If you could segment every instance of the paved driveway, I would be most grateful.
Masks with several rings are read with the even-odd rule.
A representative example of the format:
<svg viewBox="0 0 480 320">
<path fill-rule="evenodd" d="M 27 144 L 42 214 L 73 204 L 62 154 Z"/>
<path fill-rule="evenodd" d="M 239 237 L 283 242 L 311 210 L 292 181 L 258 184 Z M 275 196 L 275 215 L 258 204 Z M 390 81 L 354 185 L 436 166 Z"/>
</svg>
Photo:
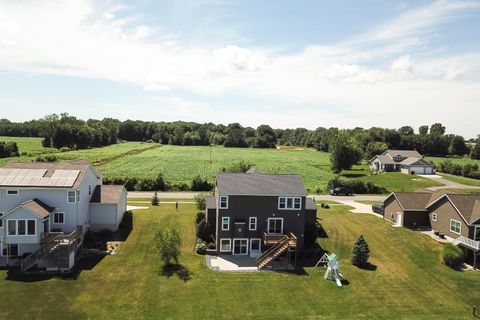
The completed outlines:
<svg viewBox="0 0 480 320">
<path fill-rule="evenodd" d="M 451 181 L 444 178 L 440 175 L 419 175 L 422 177 L 444 184 L 443 186 L 438 186 L 430 187 L 426 188 L 427 190 L 434 191 L 445 189 L 480 189 L 480 187 L 470 186 Z"/>
</svg>

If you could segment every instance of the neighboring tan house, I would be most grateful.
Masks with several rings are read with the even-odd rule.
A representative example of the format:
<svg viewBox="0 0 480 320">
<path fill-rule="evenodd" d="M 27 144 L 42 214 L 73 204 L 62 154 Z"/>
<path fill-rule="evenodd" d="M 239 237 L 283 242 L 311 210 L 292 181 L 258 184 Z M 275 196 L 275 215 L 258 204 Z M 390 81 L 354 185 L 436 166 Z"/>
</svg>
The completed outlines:
<svg viewBox="0 0 480 320">
<path fill-rule="evenodd" d="M 411 150 L 388 150 L 380 155 L 375 156 L 369 160 L 369 166 L 373 172 L 400 172 L 408 174 L 414 173 L 417 174 L 435 174 L 435 165 L 424 159 L 417 151 Z"/>
<path fill-rule="evenodd" d="M 253 168 L 246 173 L 218 173 L 216 177 L 215 190 L 215 196 L 207 198 L 207 220 L 214 235 L 218 254 L 247 255 L 257 258 L 256 263 L 259 269 L 267 266 L 276 258 L 285 254 L 289 256 L 296 253 L 304 248 L 304 239 L 307 224 L 315 224 L 317 210 L 314 201 L 307 197 L 307 192 L 299 175 L 280 174 L 264 174 Z"/>
<path fill-rule="evenodd" d="M 393 193 L 384 200 L 384 218 L 399 226 L 408 227 L 423 227 L 438 231 L 453 239 L 455 244 L 463 247 L 466 260 L 473 260 L 473 265 L 476 267 L 477 256 L 480 252 L 480 196 L 460 194 L 452 194 L 443 192 L 433 193 L 400 192 L 398 193 Z"/>
<path fill-rule="evenodd" d="M 54 271 L 68 271 L 74 266 L 78 250 L 82 244 L 84 235 L 88 230 L 97 231 L 105 229 L 116 231 L 126 210 L 126 202 L 127 192 L 123 186 L 102 185 L 102 176 L 85 160 L 76 160 L 65 163 L 43 163 L 39 162 L 23 163 L 8 163 L 0 169 L 0 265 L 20 265 L 23 272 L 35 267 Z"/>
</svg>

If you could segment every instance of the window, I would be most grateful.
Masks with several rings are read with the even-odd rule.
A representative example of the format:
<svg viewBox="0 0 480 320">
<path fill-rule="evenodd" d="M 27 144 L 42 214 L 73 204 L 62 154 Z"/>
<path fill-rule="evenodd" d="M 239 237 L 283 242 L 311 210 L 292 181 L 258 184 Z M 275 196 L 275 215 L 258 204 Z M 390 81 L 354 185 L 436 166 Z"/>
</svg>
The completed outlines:
<svg viewBox="0 0 480 320">
<path fill-rule="evenodd" d="M 223 252 L 231 252 L 231 239 L 220 239 L 220 251 Z"/>
<path fill-rule="evenodd" d="M 7 234 L 10 235 L 15 235 L 17 234 L 16 230 L 16 220 L 8 220 L 7 224 L 8 230 Z"/>
<path fill-rule="evenodd" d="M 257 218 L 255 217 L 250 217 L 249 220 L 249 231 L 255 231 L 257 228 Z"/>
<path fill-rule="evenodd" d="M 283 219 L 281 218 L 268 218 L 268 233 L 271 234 L 282 234 L 283 232 Z"/>
<path fill-rule="evenodd" d="M 10 237 L 11 236 L 36 235 L 36 220 L 8 220 L 7 223 L 8 229 L 7 233 Z"/>
<path fill-rule="evenodd" d="M 59 212 L 55 212 L 53 216 L 53 223 L 56 224 L 64 224 L 64 213 Z"/>
<path fill-rule="evenodd" d="M 19 220 L 18 219 L 17 224 L 18 235 L 25 235 L 26 233 L 26 221 L 24 220 Z"/>
<path fill-rule="evenodd" d="M 91 195 L 92 186 L 90 185 L 89 184 L 88 194 Z"/>
<path fill-rule="evenodd" d="M 222 231 L 228 231 L 230 226 L 230 218 L 228 217 L 222 217 Z"/>
<path fill-rule="evenodd" d="M 222 209 L 228 209 L 228 200 L 229 200 L 228 196 L 220 196 L 219 203 L 220 201 L 219 206 L 219 208 Z"/>
<path fill-rule="evenodd" d="M 233 254 L 236 255 L 247 255 L 248 253 L 248 239 L 234 239 Z"/>
<path fill-rule="evenodd" d="M 17 190 L 7 190 L 7 195 L 10 196 L 17 196 L 19 195 L 19 191 Z"/>
<path fill-rule="evenodd" d="M 454 233 L 459 234 L 461 233 L 461 223 L 459 221 L 455 220 L 451 219 L 453 220 L 450 220 L 450 231 Z"/>
<path fill-rule="evenodd" d="M 301 197 L 279 197 L 278 209 L 283 210 L 300 210 L 301 208 Z"/>
<path fill-rule="evenodd" d="M 36 233 L 36 221 L 34 220 L 28 220 L 27 223 L 27 234 L 30 235 L 35 235 Z"/>
<path fill-rule="evenodd" d="M 434 213 L 432 213 L 432 221 L 437 221 L 437 215 L 434 211 Z"/>
<path fill-rule="evenodd" d="M 261 244 L 261 239 L 251 239 L 250 242 L 250 251 L 257 251 L 257 252 L 261 250 L 260 246 Z"/>
<path fill-rule="evenodd" d="M 70 203 L 76 203 L 76 191 L 68 191 L 67 194 L 67 202 Z"/>
</svg>

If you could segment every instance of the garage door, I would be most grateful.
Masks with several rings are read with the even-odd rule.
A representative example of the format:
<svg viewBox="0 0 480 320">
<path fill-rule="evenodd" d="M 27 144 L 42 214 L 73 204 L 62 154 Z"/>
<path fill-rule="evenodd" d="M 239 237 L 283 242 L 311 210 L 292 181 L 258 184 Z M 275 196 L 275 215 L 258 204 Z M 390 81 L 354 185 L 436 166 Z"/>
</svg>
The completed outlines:
<svg viewBox="0 0 480 320">
<path fill-rule="evenodd" d="M 424 168 L 426 169 L 425 173 L 428 174 L 433 174 L 433 168 L 429 167 Z"/>
<path fill-rule="evenodd" d="M 415 172 L 415 174 L 424 174 L 424 167 L 410 167 L 410 172 Z"/>
</svg>

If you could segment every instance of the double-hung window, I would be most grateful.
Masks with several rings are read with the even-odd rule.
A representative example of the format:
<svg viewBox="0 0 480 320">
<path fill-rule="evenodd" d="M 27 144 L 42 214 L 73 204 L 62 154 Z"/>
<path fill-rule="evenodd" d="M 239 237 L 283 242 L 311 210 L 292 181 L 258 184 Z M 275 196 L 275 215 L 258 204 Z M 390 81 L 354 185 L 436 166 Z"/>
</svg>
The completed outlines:
<svg viewBox="0 0 480 320">
<path fill-rule="evenodd" d="M 70 203 L 76 203 L 76 191 L 74 190 L 69 190 L 67 193 L 67 202 Z"/>
<path fill-rule="evenodd" d="M 64 213 L 62 212 L 55 212 L 53 215 L 53 223 L 56 224 L 64 224 Z"/>
<path fill-rule="evenodd" d="M 301 208 L 301 197 L 279 197 L 278 205 L 278 209 L 283 210 L 300 210 Z"/>
<path fill-rule="evenodd" d="M 451 219 L 450 222 L 450 231 L 454 233 L 459 234 L 461 233 L 461 222 L 456 220 Z"/>
<path fill-rule="evenodd" d="M 222 222 L 221 227 L 222 231 L 228 231 L 230 228 L 230 217 L 222 217 Z"/>
<path fill-rule="evenodd" d="M 249 231 L 255 231 L 257 228 L 257 217 L 250 217 L 249 220 Z"/>
<path fill-rule="evenodd" d="M 228 202 L 229 200 L 228 196 L 220 196 L 219 201 L 219 208 L 222 209 L 228 209 Z"/>
</svg>

